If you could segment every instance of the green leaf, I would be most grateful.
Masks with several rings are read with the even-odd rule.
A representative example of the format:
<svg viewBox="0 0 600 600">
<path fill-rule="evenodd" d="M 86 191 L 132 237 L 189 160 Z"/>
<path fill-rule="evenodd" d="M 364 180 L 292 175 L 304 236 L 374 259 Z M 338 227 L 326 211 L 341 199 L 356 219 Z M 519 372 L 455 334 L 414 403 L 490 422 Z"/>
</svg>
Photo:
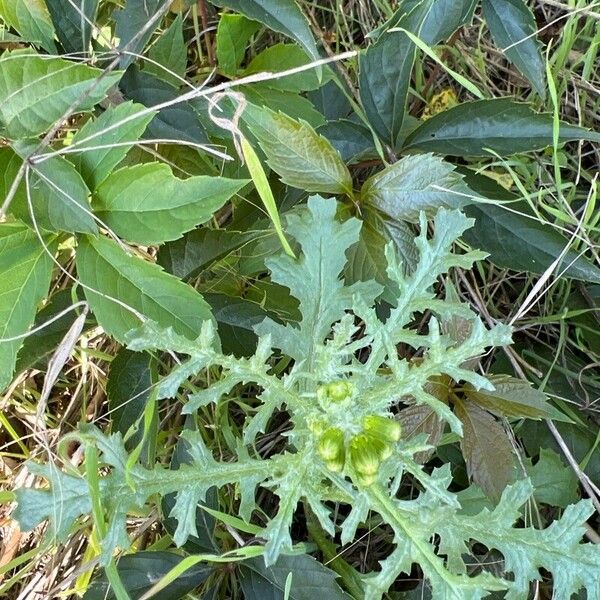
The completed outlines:
<svg viewBox="0 0 600 600">
<path fill-rule="evenodd" d="M 37 306 L 48 292 L 52 271 L 53 263 L 43 248 L 34 232 L 23 224 L 13 223 L 0 224 L 0 277 L 4 283 L 0 299 L 0 339 L 9 338 L 26 333 L 34 321 Z M 23 343 L 23 339 L 7 342 L 0 341 L 0 391 L 10 383 L 17 359 L 17 354 Z M 52 252 L 55 246 L 51 238 L 46 238 L 45 242 Z"/>
<path fill-rule="evenodd" d="M 209 142 L 205 131 L 201 125 L 195 110 L 190 102 L 180 102 L 171 106 L 161 109 L 147 127 L 143 137 L 148 138 L 174 140 L 179 144 L 186 141 L 198 144 L 204 144 Z M 120 83 L 120 88 L 126 97 L 149 108 L 153 106 L 174 100 L 181 94 L 169 84 L 148 73 L 140 70 L 133 64 L 126 72 Z"/>
<path fill-rule="evenodd" d="M 286 44 L 280 43 L 266 48 L 256 55 L 244 71 L 244 75 L 248 75 L 263 72 L 277 73 L 306 65 L 312 61 L 303 49 L 296 44 Z M 313 69 L 269 81 L 268 83 L 271 88 L 294 92 L 303 92 L 317 89 L 330 78 L 332 74 L 330 70 L 325 71 L 327 78 L 322 78 L 317 70 Z"/>
<path fill-rule="evenodd" d="M 259 236 L 266 234 L 261 231 L 249 231 L 245 232 L 220 229 L 199 228 L 186 234 L 180 239 L 167 243 L 160 248 L 157 257 L 157 262 L 168 272 L 184 280 L 198 275 L 214 263 L 247 244 Z"/>
<path fill-rule="evenodd" d="M 248 180 L 233 180 L 219 177 L 197 176 L 183 180 L 174 176 L 169 166 L 163 163 L 147 163 L 121 169 L 110 175 L 99 187 L 94 197 L 94 208 L 97 215 L 122 238 L 144 245 L 154 245 L 179 238 L 185 232 L 206 221 L 246 184 Z"/>
<path fill-rule="evenodd" d="M 563 463 L 559 455 L 551 449 L 544 448 L 540 449 L 539 459 L 534 466 L 529 459 L 525 464 L 527 473 L 534 487 L 534 498 L 538 502 L 561 508 L 565 508 L 579 500 L 577 476 L 573 469 Z"/>
<path fill-rule="evenodd" d="M 125 157 L 127 153 L 144 132 L 148 124 L 152 120 L 156 113 L 152 113 L 134 118 L 132 117 L 144 110 L 144 106 L 130 102 L 125 102 L 117 106 L 111 106 L 97 118 L 89 120 L 73 137 L 71 147 L 77 152 L 67 154 L 70 160 L 85 180 L 90 190 L 95 190 Z"/>
<path fill-rule="evenodd" d="M 117 570 L 123 586 L 131 598 L 140 598 L 172 569 L 181 563 L 186 557 L 171 552 L 149 551 L 143 551 L 122 556 L 118 559 Z M 158 593 L 151 596 L 155 600 L 178 600 L 202 584 L 213 572 L 213 566 L 200 563 L 187 570 L 174 581 Z M 115 595 L 109 584 L 107 577 L 103 574 L 93 580 L 83 597 L 83 600 L 116 600 Z"/>
<path fill-rule="evenodd" d="M 221 7 L 227 7 L 242 14 L 249 19 L 262 23 L 272 30 L 290 37 L 301 45 L 313 60 L 317 60 L 321 58 L 313 37 L 308 21 L 294 0 L 210 0 L 211 4 Z"/>
<path fill-rule="evenodd" d="M 49 53 L 56 53 L 56 48 L 54 42 L 54 28 L 47 8 L 43 0 L 0 0 L 0 17 L 11 27 L 18 31 L 21 36 L 27 40 L 37 43 Z"/>
<path fill-rule="evenodd" d="M 120 67 L 124 69 L 138 58 L 131 53 L 141 54 L 154 31 L 160 23 L 160 19 L 155 19 L 156 14 L 166 6 L 163 0 L 127 0 L 123 9 L 114 12 L 115 28 L 115 37 L 119 39 L 118 50 L 128 52 L 120 58 Z M 154 19 L 152 27 L 147 26 Z"/>
<path fill-rule="evenodd" d="M 260 24 L 245 17 L 245 16 L 237 14 L 226 13 L 221 15 L 218 23 L 216 41 L 216 51 L 219 68 L 225 74 L 229 76 L 234 76 L 241 65 L 245 56 L 246 46 L 252 35 L 260 29 Z"/>
<path fill-rule="evenodd" d="M 320 192 L 336 194 L 344 193 L 352 196 L 352 181 L 350 173 L 338 153 L 327 140 L 318 134 L 308 123 L 295 120 L 282 113 L 276 113 L 266 108 L 261 109 L 251 105 L 245 109 L 243 118 L 248 127 L 259 143 L 266 156 L 269 166 L 279 175 L 284 183 L 311 192 Z"/>
<path fill-rule="evenodd" d="M 162 32 L 157 41 L 148 51 L 148 58 L 166 68 L 162 68 L 150 61 L 145 62 L 144 70 L 155 75 L 157 77 L 178 88 L 182 85 L 181 79 L 185 77 L 187 62 L 187 50 L 183 35 L 183 23 L 181 15 L 178 15 L 169 28 Z"/>
<path fill-rule="evenodd" d="M 390 147 L 395 148 L 403 124 L 410 81 L 416 51 L 415 46 L 405 33 L 398 31 L 385 33 L 359 57 L 359 79 L 360 97 L 369 123 L 381 139 Z M 407 15 L 403 6 L 396 13 L 402 15 L 395 24 L 418 35 L 425 19 L 431 9 L 434 0 L 423 0 Z"/>
<path fill-rule="evenodd" d="M 95 21 L 99 0 L 70 0 L 66 2 L 62 0 L 46 0 L 47 7 L 55 27 L 58 38 L 62 46 L 67 53 L 88 53 L 92 30 L 92 25 Z"/>
<path fill-rule="evenodd" d="M 171 326 L 180 334 L 193 340 L 199 334 L 202 323 L 213 318 L 209 306 L 194 289 L 176 278 L 163 272 L 158 266 L 126 254 L 119 245 L 103 237 L 94 238 L 87 236 L 81 239 L 77 251 L 76 261 L 78 274 L 83 284 L 93 289 L 85 289 L 86 297 L 99 323 L 107 333 L 122 342 L 128 331 L 140 325 L 140 320 L 134 311 L 166 327 Z M 128 310 L 126 305 L 135 310 Z"/>
<path fill-rule="evenodd" d="M 61 118 L 72 105 L 76 106 L 74 112 L 87 111 L 104 98 L 107 92 L 120 78 L 121 73 L 111 73 L 98 80 L 102 70 L 59 58 L 43 57 L 33 53 L 12 52 L 3 54 L 0 60 L 0 121 L 5 126 L 8 137 L 15 139 L 35 137 L 45 132 Z"/>
<path fill-rule="evenodd" d="M 318 128 L 317 132 L 326 138 L 339 153 L 343 161 L 347 164 L 351 164 L 370 157 L 376 156 L 372 133 L 365 126 L 346 119 L 328 121 L 326 124 Z"/>
<path fill-rule="evenodd" d="M 534 112 L 528 104 L 518 103 L 506 98 L 463 103 L 440 113 L 427 120 L 408 136 L 404 144 L 404 149 L 415 148 L 424 151 L 456 156 L 490 156 L 490 150 L 502 156 L 541 149 L 553 144 L 553 115 Z M 560 142 L 576 140 L 600 141 L 600 133 L 565 123 L 561 123 L 559 137 Z"/>
<path fill-rule="evenodd" d="M 467 388 L 466 393 L 469 399 L 489 411 L 497 415 L 517 418 L 542 419 L 552 419 L 562 421 L 569 421 L 561 412 L 548 403 L 546 394 L 533 387 L 529 382 L 507 376 L 498 376 L 490 378 L 496 388 L 492 391 L 484 390 L 476 390 L 471 387 Z"/>
<path fill-rule="evenodd" d="M 465 195 L 469 190 L 462 182 L 462 176 L 455 172 L 454 166 L 431 154 L 405 157 L 369 178 L 363 185 L 361 191 L 361 200 L 370 203 L 393 219 L 418 222 L 421 210 L 432 216 L 440 207 L 459 208 L 470 201 Z"/>
<path fill-rule="evenodd" d="M 345 600 L 350 597 L 342 591 L 336 582 L 336 574 L 308 555 L 282 555 L 273 566 L 266 567 L 262 558 L 249 559 L 239 565 L 240 579 L 240 584 L 244 593 L 245 600 L 265 600 L 269 598 L 281 598 L 286 586 L 287 577 L 291 575 L 291 586 L 288 596 L 289 600 L 313 600 L 318 597 L 330 600 Z"/>
<path fill-rule="evenodd" d="M 129 351 L 125 348 L 121 348 L 112 360 L 106 385 L 106 392 L 111 419 L 111 431 L 120 432 L 124 437 L 130 428 L 136 424 L 143 415 L 147 404 L 151 399 L 153 376 L 152 360 L 149 354 Z M 143 435 L 143 426 L 133 436 L 125 441 L 125 446 L 130 452 L 138 445 Z"/>
<path fill-rule="evenodd" d="M 538 41 L 536 37 L 537 27 L 533 13 L 523 0 L 482 0 L 483 15 L 495 42 L 508 58 L 531 83 L 536 92 L 544 99 L 546 95 L 545 66 Z"/>
<path fill-rule="evenodd" d="M 501 267 L 541 274 L 551 265 L 564 249 L 569 241 L 548 223 L 541 222 L 532 213 L 528 204 L 523 201 L 514 202 L 515 196 L 500 186 L 490 178 L 476 174 L 469 170 L 461 170 L 469 187 L 482 197 L 495 200 L 512 201 L 507 207 L 489 203 L 477 203 L 464 208 L 468 215 L 476 219 L 474 227 L 465 233 L 465 240 L 475 247 L 480 247 L 489 253 L 491 261 Z M 572 278 L 596 283 L 600 282 L 600 269 L 573 250 L 569 250 L 558 268 L 558 273 L 565 269 L 565 275 Z"/>
<path fill-rule="evenodd" d="M 514 464 L 514 456 L 510 441 L 502 426 L 487 412 L 474 403 L 468 400 L 455 400 L 455 412 L 463 425 L 463 437 L 460 443 L 461 449 L 465 459 L 469 476 L 472 481 L 481 487 L 488 497 L 497 502 L 505 488 L 512 480 Z"/>
<path fill-rule="evenodd" d="M 80 175 L 70 163 L 60 156 L 31 165 L 28 177 L 32 208 L 38 226 L 46 230 L 91 233 L 96 233 L 97 229 L 88 199 L 89 191 Z M 3 168 L 5 178 L 3 191 L 5 195 L 15 177 L 22 161 L 34 147 L 34 144 L 20 143 L 15 145 L 20 155 L 7 148 L 0 150 L 0 168 Z M 31 224 L 26 182 L 21 181 L 9 210 L 17 217 Z"/>
</svg>

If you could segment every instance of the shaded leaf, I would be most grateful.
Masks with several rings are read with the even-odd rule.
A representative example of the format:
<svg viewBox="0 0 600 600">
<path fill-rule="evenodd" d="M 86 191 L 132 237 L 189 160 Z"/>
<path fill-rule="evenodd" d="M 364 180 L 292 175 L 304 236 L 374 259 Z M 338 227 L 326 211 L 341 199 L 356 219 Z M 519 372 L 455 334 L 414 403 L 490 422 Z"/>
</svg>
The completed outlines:
<svg viewBox="0 0 600 600">
<path fill-rule="evenodd" d="M 153 245 L 179 238 L 185 232 L 206 221 L 248 182 L 244 180 L 234 180 L 218 177 L 198 176 L 183 180 L 175 177 L 169 166 L 163 163 L 147 163 L 121 169 L 110 175 L 99 187 L 94 197 L 94 208 L 99 217 L 120 236 L 130 241 L 146 245 Z"/>
<path fill-rule="evenodd" d="M 5 127 L 9 138 L 16 139 L 34 137 L 45 132 L 61 118 L 72 105 L 77 106 L 73 112 L 87 111 L 105 97 L 106 93 L 121 77 L 121 73 L 111 73 L 100 79 L 101 70 L 86 65 L 57 58 L 44 57 L 33 53 L 10 52 L 3 54 L 0 60 L 0 120 Z"/>
<path fill-rule="evenodd" d="M 291 586 L 288 598 L 292 600 L 313 600 L 318 597 L 334 600 L 345 600 L 349 598 L 336 583 L 336 574 L 308 555 L 295 555 L 289 556 L 281 555 L 275 564 L 266 568 L 262 557 L 245 561 L 239 565 L 240 577 L 240 583 L 244 592 L 245 600 L 252 600 L 283 599 L 287 579 L 291 572 Z"/>
<path fill-rule="evenodd" d="M 144 110 L 144 106 L 130 102 L 125 102 L 115 107 L 111 106 L 96 119 L 91 119 L 74 134 L 71 146 L 79 151 L 73 154 L 66 154 L 85 180 L 90 190 L 94 191 L 125 157 L 127 153 L 144 132 L 148 124 L 153 118 L 156 113 L 151 113 L 131 119 L 124 123 L 121 122 L 130 118 Z"/>
<path fill-rule="evenodd" d="M 431 154 L 405 157 L 369 178 L 363 185 L 361 191 L 362 202 L 369 202 L 391 218 L 397 220 L 418 221 L 420 212 L 424 211 L 431 216 L 441 207 L 450 208 L 459 208 L 470 200 L 464 195 L 468 190 L 462 182 L 462 176 L 454 171 L 454 166 Z"/>
<path fill-rule="evenodd" d="M 0 0 L 0 15 L 5 22 L 19 33 L 24 39 L 38 44 L 50 53 L 56 53 L 56 48 L 54 42 L 54 28 L 47 8 L 43 0 Z"/>
<path fill-rule="evenodd" d="M 156 43 L 152 45 L 148 52 L 148 56 L 154 63 L 150 61 L 145 62 L 144 70 L 150 73 L 176 87 L 180 87 L 182 83 L 181 79 L 185 77 L 187 62 L 187 50 L 183 36 L 183 23 L 181 15 L 178 15 L 171 25 L 160 35 Z M 161 68 L 156 63 L 166 68 Z"/>
<path fill-rule="evenodd" d="M 55 27 L 58 38 L 62 46 L 67 53 L 84 53 L 88 51 L 91 39 L 92 25 L 95 21 L 99 0 L 46 0 L 47 7 Z"/>
<path fill-rule="evenodd" d="M 345 118 L 349 116 L 352 111 L 352 107 L 348 98 L 344 93 L 339 84 L 335 80 L 331 80 L 317 90 L 309 92 L 307 96 L 320 113 L 324 116 L 327 121 L 331 121 Z"/>
<path fill-rule="evenodd" d="M 553 118 L 551 114 L 534 112 L 528 104 L 518 103 L 506 98 L 463 103 L 440 113 L 427 120 L 408 136 L 404 144 L 405 149 L 415 148 L 425 151 L 457 156 L 490 156 L 488 149 L 502 156 L 541 149 L 553 144 Z M 600 134 L 568 123 L 561 123 L 559 137 L 560 141 L 581 140 L 600 141 Z"/>
<path fill-rule="evenodd" d="M 149 551 L 143 551 L 121 556 L 117 562 L 117 569 L 123 586 L 132 600 L 136 600 L 140 598 L 155 584 L 171 570 L 182 562 L 185 557 L 171 552 Z M 152 595 L 153 600 L 178 600 L 203 583 L 213 571 L 213 566 L 200 563 L 187 570 L 173 582 L 156 594 Z M 83 596 L 84 600 L 115 600 L 116 597 L 104 573 L 93 580 L 89 588 Z"/>
<path fill-rule="evenodd" d="M 316 133 L 312 127 L 304 122 L 295 120 L 282 113 L 276 113 L 266 108 L 262 109 L 249 105 L 244 113 L 243 118 L 251 132 L 257 139 L 266 156 L 269 165 L 281 178 L 284 183 L 311 192 L 326 192 L 336 194 L 341 193 L 352 194 L 352 181 L 350 173 L 338 153 L 325 138 Z"/>
<path fill-rule="evenodd" d="M 0 279 L 4 282 L 0 299 L 0 338 L 10 338 L 26 333 L 33 323 L 37 306 L 48 292 L 53 264 L 32 230 L 20 223 L 2 223 L 0 227 Z M 17 354 L 23 343 L 23 338 L 9 342 L 0 342 L 0 391 L 10 383 L 17 359 Z M 45 242 L 53 247 L 52 239 L 46 237 Z"/>
<path fill-rule="evenodd" d="M 243 62 L 245 56 L 246 46 L 252 35 L 260 29 L 260 24 L 245 17 L 245 16 L 237 14 L 226 13 L 221 15 L 218 23 L 216 41 L 216 53 L 219 67 L 221 71 L 227 75 L 231 76 L 235 75 L 237 70 Z"/>
<path fill-rule="evenodd" d="M 127 254 L 114 242 L 102 237 L 95 238 L 87 236 L 80 239 L 76 258 L 77 270 L 82 283 L 91 288 L 85 290 L 86 297 L 99 323 L 106 332 L 122 342 L 127 332 L 141 324 L 134 311 L 166 327 L 172 326 L 176 332 L 194 340 L 199 334 L 203 321 L 212 319 L 209 306 L 193 288 L 164 272 L 158 266 Z M 118 302 L 123 303 L 135 310 L 130 310 Z"/>
<path fill-rule="evenodd" d="M 482 0 L 483 15 L 496 44 L 508 58 L 531 83 L 533 87 L 542 98 L 546 96 L 545 66 L 536 35 L 537 28 L 534 16 L 532 12 L 523 0 Z"/>
<path fill-rule="evenodd" d="M 317 130 L 318 133 L 326 138 L 339 153 L 345 163 L 350 164 L 376 155 L 372 133 L 364 125 L 345 119 L 341 119 L 328 122 Z"/>
<path fill-rule="evenodd" d="M 294 0 L 210 0 L 211 3 L 219 7 L 227 7 L 241 13 L 249 19 L 261 22 L 272 30 L 292 38 L 302 46 L 313 60 L 317 60 L 321 58 L 315 43 L 308 21 Z"/>
<path fill-rule="evenodd" d="M 469 400 L 455 400 L 455 413 L 462 423 L 463 427 L 463 437 L 460 443 L 461 449 L 466 461 L 469 477 L 494 501 L 498 501 L 502 493 L 511 480 L 514 466 L 514 459 L 511 444 L 502 426 L 487 412 Z"/>
<path fill-rule="evenodd" d="M 573 504 L 579 500 L 578 487 L 578 479 L 573 469 L 563 463 L 559 455 L 551 449 L 541 448 L 539 458 L 534 466 L 529 459 L 525 464 L 527 473 L 534 487 L 534 497 L 538 502 L 566 509 L 567 505 Z"/>
<path fill-rule="evenodd" d="M 124 8 L 114 13 L 115 26 L 115 35 L 119 40 L 118 50 L 127 52 L 120 58 L 120 65 L 123 69 L 136 60 L 135 53 L 141 54 L 147 43 L 160 22 L 155 16 L 166 4 L 161 0 L 126 0 Z M 153 26 L 147 26 L 151 21 Z"/>
</svg>

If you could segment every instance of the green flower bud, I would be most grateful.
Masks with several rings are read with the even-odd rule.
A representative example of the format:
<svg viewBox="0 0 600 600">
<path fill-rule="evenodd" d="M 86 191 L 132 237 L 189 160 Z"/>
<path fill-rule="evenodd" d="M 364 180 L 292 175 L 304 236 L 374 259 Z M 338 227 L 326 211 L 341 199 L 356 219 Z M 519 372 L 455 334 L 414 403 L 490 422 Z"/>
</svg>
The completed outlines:
<svg viewBox="0 0 600 600">
<path fill-rule="evenodd" d="M 341 460 L 343 464 L 345 452 L 344 437 L 342 430 L 336 428 L 328 428 L 320 438 L 317 446 L 317 450 L 320 456 L 327 462 L 337 462 Z"/>
<path fill-rule="evenodd" d="M 373 448 L 377 453 L 379 458 L 382 462 L 386 460 L 392 456 L 393 452 L 392 446 L 387 442 L 382 440 L 381 437 L 377 437 L 369 433 L 365 432 L 365 434 L 369 439 L 369 441 Z"/>
<path fill-rule="evenodd" d="M 375 475 L 358 475 L 357 478 L 357 483 L 358 483 L 363 486 L 367 487 L 371 485 L 376 482 L 377 476 Z"/>
<path fill-rule="evenodd" d="M 353 385 L 347 381 L 340 380 L 320 386 L 317 391 L 318 400 L 322 403 L 333 402 L 341 402 L 351 396 L 353 389 Z"/>
<path fill-rule="evenodd" d="M 330 461 L 325 461 L 326 466 L 330 471 L 335 473 L 339 473 L 343 470 L 345 463 L 344 457 L 340 458 L 342 459 Z"/>
<path fill-rule="evenodd" d="M 386 442 L 395 443 L 400 440 L 402 432 L 402 428 L 400 423 L 390 418 L 374 415 L 368 415 L 363 418 L 363 427 L 365 432 Z"/>
<path fill-rule="evenodd" d="M 350 444 L 350 459 L 353 466 L 359 475 L 364 476 L 375 475 L 379 468 L 381 461 L 377 450 L 374 446 L 370 437 L 364 434 L 359 434 L 353 438 Z"/>
</svg>

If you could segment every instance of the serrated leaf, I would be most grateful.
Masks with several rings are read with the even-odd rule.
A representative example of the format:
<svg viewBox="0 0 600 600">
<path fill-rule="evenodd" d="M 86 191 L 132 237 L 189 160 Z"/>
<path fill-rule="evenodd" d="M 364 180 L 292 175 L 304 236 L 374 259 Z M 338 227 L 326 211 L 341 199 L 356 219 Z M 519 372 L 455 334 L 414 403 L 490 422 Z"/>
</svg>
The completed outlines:
<svg viewBox="0 0 600 600">
<path fill-rule="evenodd" d="M 244 75 L 266 72 L 277 73 L 300 67 L 311 62 L 310 58 L 303 49 L 296 44 L 287 44 L 281 43 L 267 47 L 254 57 L 244 71 Z M 329 77 L 321 77 L 319 72 L 315 70 L 307 70 L 302 72 L 272 80 L 268 82 L 271 88 L 294 92 L 303 92 L 317 89 L 331 77 L 331 71 L 327 70 L 325 74 Z"/>
<path fill-rule="evenodd" d="M 62 46 L 67 53 L 86 53 L 89 48 L 92 30 L 92 25 L 95 21 L 99 0 L 70 0 L 66 2 L 62 0 L 46 0 L 47 7 L 55 27 L 58 38 Z"/>
<path fill-rule="evenodd" d="M 237 70 L 243 62 L 245 56 L 246 46 L 252 35 L 260 29 L 260 24 L 245 17 L 246 16 L 236 14 L 226 13 L 221 15 L 218 23 L 216 41 L 216 53 L 219 67 L 221 71 L 227 75 L 231 76 L 235 75 Z"/>
<path fill-rule="evenodd" d="M 280 598 L 286 587 L 287 578 L 291 573 L 291 586 L 287 597 L 291 600 L 313 600 L 318 597 L 334 600 L 344 600 L 349 598 L 336 583 L 336 574 L 308 555 L 281 555 L 274 565 L 266 567 L 263 560 L 259 558 L 251 559 L 240 564 L 240 582 L 246 600 L 265 600 L 269 598 Z"/>
<path fill-rule="evenodd" d="M 193 339 L 199 334 L 203 322 L 212 318 L 209 306 L 194 289 L 172 276 L 165 273 L 157 266 L 125 253 L 116 243 L 103 237 L 94 238 L 87 236 L 80 240 L 76 257 L 78 275 L 83 284 L 93 289 L 85 291 L 89 304 L 99 323 L 107 333 L 122 341 L 128 331 L 140 325 L 140 320 L 134 313 L 108 297 L 114 298 L 165 327 L 171 326 L 180 334 Z"/>
<path fill-rule="evenodd" d="M 187 50 L 183 35 L 183 23 L 181 15 L 178 15 L 171 25 L 164 31 L 160 35 L 156 43 L 152 45 L 148 52 L 149 60 L 145 62 L 144 70 L 155 75 L 157 77 L 178 88 L 182 85 L 182 80 L 186 74 L 187 58 Z M 158 66 L 161 65 L 166 68 Z"/>
<path fill-rule="evenodd" d="M 78 152 L 66 154 L 85 180 L 90 190 L 94 191 L 125 157 L 127 153 L 144 132 L 148 124 L 152 120 L 156 113 L 151 113 L 128 120 L 145 109 L 142 105 L 131 102 L 125 102 L 115 107 L 111 106 L 97 118 L 86 122 L 84 126 L 75 133 L 72 140 L 71 147 Z"/>
<path fill-rule="evenodd" d="M 372 133 L 364 125 L 345 119 L 329 121 L 316 131 L 325 137 L 339 153 L 345 163 L 350 164 L 357 162 L 365 158 L 376 155 Z"/>
<path fill-rule="evenodd" d="M 37 306 L 48 292 L 53 265 L 52 261 L 43 248 L 34 232 L 23 224 L 13 223 L 2 223 L 0 227 L 0 278 L 3 282 L 0 298 L 0 338 L 9 338 L 26 333 L 33 323 Z M 23 343 L 23 339 L 10 342 L 0 342 L 0 391 L 9 384 L 16 364 L 17 354 Z M 50 245 L 51 252 L 54 246 L 53 240 L 47 237 L 44 242 Z"/>
<path fill-rule="evenodd" d="M 250 105 L 245 110 L 243 118 L 248 127 L 259 143 L 266 156 L 269 165 L 281 178 L 284 183 L 310 192 L 341 193 L 352 195 L 352 181 L 350 173 L 338 153 L 325 138 L 316 133 L 312 127 L 304 122 L 295 120 L 282 113 L 276 113 L 266 108 L 260 108 Z"/>
<path fill-rule="evenodd" d="M 54 28 L 47 8 L 43 0 L 0 0 L 0 15 L 5 22 L 17 31 L 25 39 L 40 44 L 48 53 L 56 53 L 56 48 L 54 42 Z"/>
<path fill-rule="evenodd" d="M 526 470 L 534 488 L 534 497 L 538 502 L 562 508 L 566 508 L 579 500 L 577 475 L 572 468 L 564 464 L 559 455 L 551 449 L 541 448 L 538 460 L 534 466 L 529 459 L 525 464 Z"/>
<path fill-rule="evenodd" d="M 496 415 L 519 418 L 567 420 L 565 416 L 548 402 L 546 394 L 532 387 L 529 382 L 507 376 L 491 378 L 495 388 L 493 391 L 483 390 L 476 390 L 467 386 L 466 394 L 470 400 Z"/>
<path fill-rule="evenodd" d="M 483 15 L 495 42 L 508 58 L 530 82 L 535 90 L 543 99 L 546 95 L 545 66 L 536 35 L 537 27 L 533 13 L 523 0 L 482 0 Z"/>
<path fill-rule="evenodd" d="M 272 30 L 292 38 L 302 46 L 313 60 L 317 60 L 321 58 L 313 37 L 308 21 L 294 0 L 210 0 L 211 4 L 221 7 L 227 7 L 241 13 L 249 19 L 261 22 Z"/>
<path fill-rule="evenodd" d="M 162 108 L 150 122 L 147 127 L 143 137 L 155 139 L 174 140 L 178 143 L 187 141 L 196 144 L 203 144 L 208 143 L 208 138 L 191 103 L 187 102 L 180 102 L 168 107 Z M 154 106 L 174 100 L 180 96 L 179 91 L 168 83 L 148 73 L 139 70 L 135 64 L 128 68 L 119 85 L 126 98 L 150 108 Z"/>
<path fill-rule="evenodd" d="M 71 164 L 59 155 L 31 166 L 27 174 L 32 209 L 38 226 L 45 230 L 91 233 L 96 233 L 97 229 L 88 199 L 89 191 L 81 177 Z M 0 166 L 4 173 L 4 183 L 3 194 L 5 195 L 16 176 L 20 165 L 35 145 L 26 143 L 15 144 L 20 156 L 7 147 L 0 150 Z M 9 209 L 11 213 L 30 224 L 31 218 L 25 177 L 19 185 Z"/>
<path fill-rule="evenodd" d="M 369 123 L 384 143 L 395 149 L 402 126 L 406 110 L 406 104 L 415 54 L 415 46 L 406 34 L 400 31 L 383 33 L 375 43 L 359 56 L 359 79 L 360 97 Z M 422 0 L 407 14 L 403 6 L 396 11 L 399 17 L 395 23 L 395 27 L 401 27 L 413 33 L 418 34 L 433 4 L 433 0 Z"/>
<path fill-rule="evenodd" d="M 476 404 L 468 400 L 455 400 L 455 413 L 462 422 L 463 426 L 463 437 L 460 443 L 462 452 L 465 458 L 469 476 L 493 501 L 498 501 L 503 491 L 512 479 L 514 463 L 514 458 L 511 444 L 506 433 L 499 423 L 488 413 Z"/>
<path fill-rule="evenodd" d="M 47 57 L 31 53 L 12 52 L 3 54 L 0 60 L 0 121 L 5 127 L 9 138 L 16 139 L 35 137 L 45 132 L 61 118 L 71 106 L 75 105 L 75 112 L 87 111 L 104 98 L 107 92 L 121 77 L 121 73 L 111 73 L 98 80 L 102 70 L 82 64 L 65 60 L 61 58 Z"/>
<path fill-rule="evenodd" d="M 404 149 L 414 148 L 424 151 L 456 156 L 490 156 L 489 150 L 503 156 L 536 150 L 552 145 L 553 141 L 553 118 L 551 114 L 534 112 L 528 104 L 518 103 L 506 98 L 463 103 L 440 113 L 427 120 L 408 136 L 404 144 Z M 560 123 L 559 139 L 562 142 L 576 140 L 600 141 L 600 134 L 568 123 Z"/>
<path fill-rule="evenodd" d="M 465 195 L 468 189 L 462 182 L 462 176 L 454 171 L 454 166 L 431 154 L 405 157 L 369 178 L 363 185 L 361 191 L 361 199 L 372 204 L 392 219 L 418 222 L 421 210 L 429 215 L 433 215 L 439 207 L 458 208 L 469 202 L 469 197 Z"/>
<path fill-rule="evenodd" d="M 154 17 L 166 6 L 162 0 L 127 0 L 123 8 L 114 12 L 114 19 L 116 24 L 115 35 L 119 40 L 118 50 L 127 50 L 120 60 L 120 67 L 124 69 L 137 59 L 134 54 L 141 54 L 154 31 L 161 22 Z M 147 27 L 150 21 L 154 22 L 152 27 Z"/>
<path fill-rule="evenodd" d="M 244 180 L 234 180 L 218 177 L 198 176 L 183 180 L 174 176 L 169 166 L 163 163 L 147 163 L 121 169 L 110 175 L 98 188 L 93 203 L 96 214 L 120 236 L 132 242 L 147 245 L 154 245 L 179 238 L 185 232 L 206 221 L 248 182 Z"/>
</svg>

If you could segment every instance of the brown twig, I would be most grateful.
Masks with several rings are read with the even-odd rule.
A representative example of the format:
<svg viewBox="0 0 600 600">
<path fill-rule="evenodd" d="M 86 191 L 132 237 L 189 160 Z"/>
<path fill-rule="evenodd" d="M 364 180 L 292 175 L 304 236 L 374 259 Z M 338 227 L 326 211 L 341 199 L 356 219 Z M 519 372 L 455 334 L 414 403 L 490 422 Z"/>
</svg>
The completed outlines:
<svg viewBox="0 0 600 600">
<path fill-rule="evenodd" d="M 198 7 L 201 19 L 203 31 L 204 31 L 207 54 L 209 65 L 212 67 L 216 66 L 216 62 L 213 47 L 213 39 L 208 20 L 208 13 L 205 0 L 198 0 Z"/>
</svg>

